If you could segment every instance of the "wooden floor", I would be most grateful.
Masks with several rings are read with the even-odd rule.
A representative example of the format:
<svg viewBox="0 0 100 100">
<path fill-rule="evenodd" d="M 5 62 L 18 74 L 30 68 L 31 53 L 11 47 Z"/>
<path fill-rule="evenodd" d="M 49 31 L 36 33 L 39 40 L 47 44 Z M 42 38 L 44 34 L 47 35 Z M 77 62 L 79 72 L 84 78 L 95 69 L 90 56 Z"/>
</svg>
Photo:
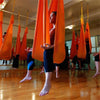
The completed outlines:
<svg viewBox="0 0 100 100">
<path fill-rule="evenodd" d="M 30 81 L 25 82 L 20 84 L 19 81 L 22 79 L 26 72 L 26 70 L 14 70 L 10 71 L 6 71 L 5 74 L 2 72 L 0 80 L 0 100 L 100 100 L 100 76 L 94 79 L 92 79 L 92 75 L 96 72 L 94 71 L 80 70 L 72 71 L 71 70 L 65 71 L 60 71 L 60 78 L 58 79 L 55 78 L 55 71 L 53 74 L 52 83 L 52 87 L 48 95 L 40 97 L 39 94 L 39 93 L 42 88 L 44 81 L 44 74 L 40 74 L 40 70 L 36 70 L 32 72 L 33 79 Z"/>
</svg>

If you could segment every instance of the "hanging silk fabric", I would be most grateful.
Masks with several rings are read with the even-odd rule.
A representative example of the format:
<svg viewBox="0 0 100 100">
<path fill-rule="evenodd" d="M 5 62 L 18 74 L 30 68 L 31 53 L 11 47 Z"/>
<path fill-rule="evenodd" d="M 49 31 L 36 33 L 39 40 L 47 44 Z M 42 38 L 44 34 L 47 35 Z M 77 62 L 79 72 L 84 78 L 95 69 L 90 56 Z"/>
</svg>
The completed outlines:
<svg viewBox="0 0 100 100">
<path fill-rule="evenodd" d="M 90 30 L 88 21 L 89 17 L 88 3 L 87 5 L 87 20 L 85 33 L 85 40 L 88 40 L 89 42 L 90 53 L 91 53 L 92 47 L 91 39 L 90 34 Z"/>
<path fill-rule="evenodd" d="M 77 51 L 78 52 L 79 40 L 79 36 L 77 34 L 76 43 L 76 53 Z M 79 53 L 77 53 L 77 54 L 78 54 Z"/>
<path fill-rule="evenodd" d="M 49 16 L 50 18 L 50 14 L 54 11 L 57 11 L 57 8 L 58 0 L 51 0 L 50 3 L 49 10 L 48 14 L 49 12 Z M 49 31 L 53 26 L 53 24 L 49 23 Z"/>
<path fill-rule="evenodd" d="M 18 28 L 18 31 L 16 44 L 16 55 L 19 55 L 20 47 L 21 46 L 20 43 L 20 38 L 21 26 L 19 24 Z"/>
<path fill-rule="evenodd" d="M 32 55 L 33 58 L 38 60 L 43 61 L 43 49 L 40 47 L 43 43 L 43 0 L 39 0 L 38 6 L 37 17 L 36 24 L 35 33 L 33 41 Z"/>
<path fill-rule="evenodd" d="M 2 4 L 4 0 L 0 0 L 0 4 Z"/>
<path fill-rule="evenodd" d="M 49 21 L 50 23 L 49 19 L 48 8 L 48 2 L 49 1 L 45 0 L 43 2 L 43 46 L 45 43 L 50 44 L 50 40 L 49 27 Z"/>
<path fill-rule="evenodd" d="M 78 56 L 77 54 L 78 58 L 85 59 L 86 59 L 86 47 L 85 38 L 84 31 L 84 27 L 83 14 L 83 8 L 81 6 L 81 23 L 80 36 L 80 40 L 78 50 Z"/>
<path fill-rule="evenodd" d="M 0 59 L 7 60 L 11 59 L 12 51 L 12 40 L 13 26 L 14 20 L 14 16 L 12 15 L 11 17 L 9 26 L 7 30 L 6 36 L 5 36 L 2 44 L 0 50 Z"/>
<path fill-rule="evenodd" d="M 27 58 L 27 52 L 24 50 L 27 49 L 27 38 L 28 28 L 26 27 L 22 41 L 20 49 L 20 51 L 19 56 L 20 54 L 19 59 L 22 60 L 26 60 Z"/>
<path fill-rule="evenodd" d="M 55 39 L 54 46 L 55 44 L 54 48 L 54 52 L 53 59 L 54 63 L 57 63 L 58 64 L 63 62 L 65 58 L 66 54 L 65 53 L 65 27 L 64 12 L 64 5 L 63 0 L 58 0 L 57 9 L 56 25 L 55 34 Z"/>
<path fill-rule="evenodd" d="M 85 40 L 88 39 L 89 40 L 89 44 L 90 52 L 91 54 L 92 46 L 91 40 L 90 33 L 89 23 L 87 21 L 86 27 L 85 36 Z"/>
<path fill-rule="evenodd" d="M 43 61 L 43 48 L 39 47 L 45 43 L 51 44 L 50 43 L 49 28 L 49 20 L 48 9 L 48 5 L 47 0 L 39 0 L 38 8 L 37 17 L 36 26 L 34 39 L 32 40 L 34 40 L 33 43 L 32 57 L 35 59 L 42 61 Z M 47 34 L 42 34 L 45 32 Z M 44 30 L 43 28 L 44 26 Z"/>
<path fill-rule="evenodd" d="M 79 36 L 77 34 L 76 41 L 76 45 L 79 45 Z"/>
<path fill-rule="evenodd" d="M 3 13 L 4 12 L 0 11 L 0 47 L 1 49 L 2 41 L 2 29 L 3 17 Z"/>
<path fill-rule="evenodd" d="M 33 45 L 32 56 L 33 58 L 38 60 L 43 61 L 43 48 L 39 47 L 42 45 L 44 44 L 42 43 L 48 43 L 48 45 L 50 41 L 49 30 L 49 25 L 48 27 L 49 23 L 48 17 L 50 14 L 50 12 L 54 11 L 57 11 L 57 17 L 56 19 L 60 21 L 56 21 L 55 39 L 54 55 L 53 56 L 54 63 L 61 63 L 65 58 L 65 32 L 64 17 L 64 9 L 63 0 L 55 0 L 57 1 L 52 0 L 50 7 L 50 9 L 52 8 L 52 10 L 48 10 L 50 11 L 48 12 L 47 13 L 48 9 L 48 7 L 47 0 L 39 0 L 38 10 L 37 17 L 36 27 L 34 39 Z M 54 4 L 56 5 L 56 9 L 54 10 L 53 9 L 52 7 L 55 7 L 51 5 Z M 45 23 L 43 24 L 44 20 L 43 22 L 43 15 L 45 15 Z M 43 31 L 43 25 L 45 26 L 45 28 Z M 45 29 L 46 35 L 43 34 L 44 32 Z M 45 9 L 44 11 L 44 7 L 45 5 Z M 42 13 L 45 12 L 44 14 Z M 58 2 L 60 3 L 57 3 Z"/>
<path fill-rule="evenodd" d="M 71 48 L 70 59 L 74 59 L 72 58 L 77 55 L 76 45 L 75 36 L 75 31 L 73 31 L 72 43 Z"/>
<path fill-rule="evenodd" d="M 12 57 L 15 57 L 15 49 L 13 45 L 12 50 Z"/>
</svg>

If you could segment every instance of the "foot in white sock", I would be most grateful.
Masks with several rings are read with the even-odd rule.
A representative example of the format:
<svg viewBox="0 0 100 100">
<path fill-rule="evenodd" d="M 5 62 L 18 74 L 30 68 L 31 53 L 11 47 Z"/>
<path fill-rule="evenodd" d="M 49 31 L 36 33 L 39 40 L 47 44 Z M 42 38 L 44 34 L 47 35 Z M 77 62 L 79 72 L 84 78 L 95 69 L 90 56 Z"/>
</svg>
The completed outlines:
<svg viewBox="0 0 100 100">
<path fill-rule="evenodd" d="M 51 87 L 51 85 L 47 85 L 45 86 L 44 86 L 39 95 L 39 96 L 43 96 L 49 93 L 49 91 Z"/>
</svg>

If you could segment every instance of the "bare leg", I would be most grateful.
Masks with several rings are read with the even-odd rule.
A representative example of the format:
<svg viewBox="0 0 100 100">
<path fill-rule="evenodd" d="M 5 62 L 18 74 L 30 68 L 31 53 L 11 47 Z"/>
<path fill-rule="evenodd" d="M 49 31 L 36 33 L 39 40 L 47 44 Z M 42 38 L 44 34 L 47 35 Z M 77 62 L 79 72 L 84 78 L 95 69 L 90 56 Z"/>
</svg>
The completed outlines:
<svg viewBox="0 0 100 100">
<path fill-rule="evenodd" d="M 74 63 L 72 63 L 72 70 L 75 70 L 76 66 L 75 67 Z"/>
<path fill-rule="evenodd" d="M 91 70 L 90 65 L 89 63 L 88 65 L 88 69 Z"/>
<path fill-rule="evenodd" d="M 42 67 L 42 69 L 40 73 L 40 74 L 44 73 L 44 67 Z"/>
<path fill-rule="evenodd" d="M 5 60 L 6 66 L 7 64 L 7 60 Z"/>
<path fill-rule="evenodd" d="M 80 60 L 79 62 L 79 67 L 81 70 L 82 66 L 80 65 L 82 65 Z"/>
<path fill-rule="evenodd" d="M 99 75 L 100 75 L 100 68 L 99 64 L 100 66 L 100 62 L 98 61 L 95 62 L 96 68 L 96 72 L 94 76 L 92 77 L 94 78 Z"/>
<path fill-rule="evenodd" d="M 59 78 L 59 66 L 56 66 L 56 78 Z"/>
<path fill-rule="evenodd" d="M 31 73 L 32 75 L 32 70 L 27 70 L 27 74 L 26 75 L 20 82 L 21 83 L 28 80 L 31 80 L 32 78 Z"/>
<path fill-rule="evenodd" d="M 2 64 L 4 64 L 4 59 L 3 62 Z"/>
<path fill-rule="evenodd" d="M 70 64 L 68 60 L 68 69 L 70 69 Z"/>
<path fill-rule="evenodd" d="M 52 72 L 46 72 L 45 75 L 45 82 L 43 88 L 40 93 L 39 96 L 43 96 L 49 93 L 49 91 L 51 87 L 51 82 Z"/>
</svg>

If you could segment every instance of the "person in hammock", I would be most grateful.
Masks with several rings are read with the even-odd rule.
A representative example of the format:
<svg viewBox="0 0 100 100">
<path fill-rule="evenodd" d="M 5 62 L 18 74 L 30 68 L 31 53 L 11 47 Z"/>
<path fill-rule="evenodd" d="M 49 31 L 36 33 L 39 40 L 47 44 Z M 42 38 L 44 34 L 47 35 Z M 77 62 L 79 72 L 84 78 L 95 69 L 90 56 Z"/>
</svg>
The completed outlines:
<svg viewBox="0 0 100 100">
<path fill-rule="evenodd" d="M 24 49 L 28 52 L 27 59 L 27 72 L 26 76 L 19 82 L 21 83 L 25 81 L 33 79 L 32 78 L 32 71 L 35 65 L 34 60 L 32 57 L 32 48 L 26 48 L 28 49 Z"/>
<path fill-rule="evenodd" d="M 86 58 L 85 63 L 88 64 L 88 69 L 91 70 L 90 65 L 90 50 L 89 43 L 89 39 L 84 40 L 86 41 Z"/>
<path fill-rule="evenodd" d="M 6 34 L 6 32 L 4 32 L 3 37 L 3 41 L 4 41 Z M 7 60 L 3 60 L 3 64 L 2 62 L 3 65 L 5 63 L 7 66 Z"/>
<path fill-rule="evenodd" d="M 61 77 L 59 75 L 59 64 L 55 64 L 55 66 L 56 78 L 57 78 Z M 43 63 L 40 74 L 44 73 L 44 65 Z"/>
<path fill-rule="evenodd" d="M 12 50 L 12 57 L 13 61 L 12 68 L 16 69 L 17 68 L 19 67 L 19 54 L 16 55 L 13 47 Z"/>
<path fill-rule="evenodd" d="M 77 54 L 73 57 L 72 62 L 72 70 L 75 70 L 76 66 L 76 62 L 78 65 L 78 69 L 79 67 L 79 60 L 77 56 Z M 78 41 L 76 41 L 76 49 L 78 52 Z"/>
<path fill-rule="evenodd" d="M 83 67 L 85 65 L 83 64 L 88 64 L 88 69 L 91 70 L 90 65 L 90 50 L 89 43 L 89 39 L 87 39 L 89 38 L 85 39 L 86 45 L 86 59 L 80 59 L 81 65 L 79 66 Z"/>
<path fill-rule="evenodd" d="M 50 31 L 50 45 L 48 44 L 41 45 L 41 46 L 44 50 L 44 63 L 45 77 L 45 82 L 43 87 L 39 95 L 40 96 L 42 96 L 48 94 L 51 87 L 51 81 L 52 73 L 55 68 L 55 64 L 53 62 L 53 57 L 54 45 L 55 33 L 55 29 L 56 25 L 55 27 L 56 19 L 56 12 L 52 12 L 50 15 L 50 21 L 53 25 L 53 27 Z"/>
<path fill-rule="evenodd" d="M 72 70 L 75 70 L 76 68 L 76 63 L 78 63 L 78 60 L 77 55 L 75 55 L 72 60 Z"/>
</svg>

